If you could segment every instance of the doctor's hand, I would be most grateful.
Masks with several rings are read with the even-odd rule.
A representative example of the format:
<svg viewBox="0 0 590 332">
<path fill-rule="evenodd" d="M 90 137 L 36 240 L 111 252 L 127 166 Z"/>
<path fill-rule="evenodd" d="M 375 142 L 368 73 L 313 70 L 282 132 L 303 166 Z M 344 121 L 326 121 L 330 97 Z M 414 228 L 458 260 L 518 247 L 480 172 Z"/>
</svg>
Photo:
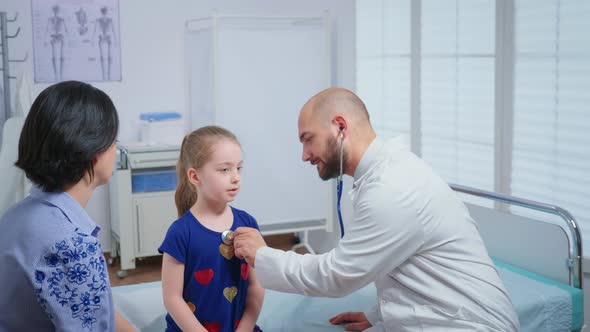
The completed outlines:
<svg viewBox="0 0 590 332">
<path fill-rule="evenodd" d="M 329 319 L 330 323 L 334 325 L 344 323 L 345 330 L 350 331 L 363 331 L 367 329 L 373 325 L 368 321 L 368 320 L 363 312 L 345 312 L 347 313 L 342 313 Z"/>
<path fill-rule="evenodd" d="M 236 256 L 241 259 L 245 259 L 250 266 L 254 269 L 255 259 L 256 253 L 258 249 L 266 245 L 266 244 L 260 233 L 257 229 L 248 227 L 239 227 L 234 231 L 233 235 L 233 239 L 234 251 Z"/>
</svg>

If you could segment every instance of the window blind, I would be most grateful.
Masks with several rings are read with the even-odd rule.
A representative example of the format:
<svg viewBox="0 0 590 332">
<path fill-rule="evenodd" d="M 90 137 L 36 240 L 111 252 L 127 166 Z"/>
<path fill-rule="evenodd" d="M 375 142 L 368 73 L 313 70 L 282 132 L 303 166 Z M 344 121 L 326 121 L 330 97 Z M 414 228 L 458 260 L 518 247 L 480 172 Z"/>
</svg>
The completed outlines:
<svg viewBox="0 0 590 332">
<path fill-rule="evenodd" d="M 515 62 L 514 85 L 514 117 L 511 183 L 510 187 L 513 195 L 561 206 L 569 211 L 581 224 L 583 239 L 590 240 L 590 162 L 590 76 L 590 23 L 587 18 L 590 13 L 590 2 L 581 0 L 560 1 L 556 0 L 516 0 L 515 5 Z"/>
<path fill-rule="evenodd" d="M 422 33 L 421 48 L 421 138 L 423 158 L 448 181 L 493 191 L 494 181 L 494 82 L 495 3 L 491 0 L 470 1 L 466 0 L 443 1 L 435 0 L 422 0 L 421 29 Z"/>
<path fill-rule="evenodd" d="M 584 247 L 590 249 L 590 104 L 590 25 L 590 0 L 510 0 L 500 4 L 502 9 L 496 14 L 497 2 L 492 0 L 357 0 L 357 92 L 366 102 L 378 134 L 389 136 L 402 132 L 418 136 L 417 151 L 440 174 L 448 181 L 484 189 L 499 191 L 517 196 L 560 206 L 570 211 L 580 223 L 583 237 L 589 241 Z M 420 54 L 412 54 L 411 35 L 418 38 Z M 419 83 L 413 87 L 420 91 L 411 91 L 412 74 L 419 75 Z M 509 95 L 493 90 L 499 86 L 509 87 Z M 511 28 L 495 27 L 498 18 Z M 414 60 L 419 62 L 419 70 L 411 72 L 412 65 Z M 499 132 L 494 131 L 495 121 L 502 121 Z M 419 121 L 410 121 L 412 112 L 417 112 Z M 411 103 L 410 95 L 419 96 L 419 102 Z"/>
<path fill-rule="evenodd" d="M 411 0 L 369 0 L 357 2 L 357 92 L 368 108 L 372 123 L 378 135 L 392 136 L 400 134 L 408 135 L 410 131 L 410 14 Z"/>
</svg>

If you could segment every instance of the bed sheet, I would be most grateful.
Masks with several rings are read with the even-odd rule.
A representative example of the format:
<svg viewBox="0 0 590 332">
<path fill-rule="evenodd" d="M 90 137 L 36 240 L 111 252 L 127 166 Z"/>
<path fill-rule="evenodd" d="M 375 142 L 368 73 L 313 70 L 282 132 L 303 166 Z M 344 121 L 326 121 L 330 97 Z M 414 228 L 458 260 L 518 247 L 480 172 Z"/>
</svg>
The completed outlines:
<svg viewBox="0 0 590 332">
<path fill-rule="evenodd" d="M 523 332 L 564 332 L 580 328 L 583 320 L 582 291 L 547 279 L 529 272 L 496 260 L 496 266 L 517 311 Z M 317 332 L 344 331 L 343 326 L 333 326 L 327 321 L 331 317 L 343 311 L 366 311 L 375 303 L 376 291 L 373 285 L 369 285 L 343 298 L 316 298 L 267 290 L 258 323 L 265 332 L 313 331 Z M 113 288 L 113 297 L 116 308 L 139 329 L 147 332 L 164 330 L 166 312 L 162 302 L 161 282 L 154 282 Z"/>
</svg>

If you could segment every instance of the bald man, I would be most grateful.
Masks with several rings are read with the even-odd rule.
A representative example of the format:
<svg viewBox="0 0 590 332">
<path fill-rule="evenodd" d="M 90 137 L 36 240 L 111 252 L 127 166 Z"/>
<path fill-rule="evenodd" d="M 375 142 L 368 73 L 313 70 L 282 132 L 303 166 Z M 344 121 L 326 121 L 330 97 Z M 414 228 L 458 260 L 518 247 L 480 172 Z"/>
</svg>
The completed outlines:
<svg viewBox="0 0 590 332">
<path fill-rule="evenodd" d="M 386 141 L 377 137 L 371 126 L 368 113 L 362 101 L 352 92 L 339 88 L 331 88 L 317 94 L 304 105 L 299 116 L 299 138 L 303 146 L 303 161 L 316 165 L 320 177 L 324 180 L 335 178 L 339 173 L 340 134 L 344 153 L 343 172 L 355 179 L 350 193 L 354 211 L 353 219 L 344 221 L 345 234 L 335 249 L 320 255 L 300 255 L 267 247 L 256 229 L 242 228 L 236 229 L 234 243 L 236 256 L 245 258 L 256 269 L 258 279 L 265 288 L 314 296 L 341 297 L 374 282 L 377 289 L 378 300 L 376 306 L 364 313 L 344 313 L 329 319 L 332 324 L 346 323 L 346 330 L 376 331 L 519 331 L 519 322 L 508 294 L 485 248 L 474 221 L 465 206 L 447 184 L 397 138 Z"/>
</svg>

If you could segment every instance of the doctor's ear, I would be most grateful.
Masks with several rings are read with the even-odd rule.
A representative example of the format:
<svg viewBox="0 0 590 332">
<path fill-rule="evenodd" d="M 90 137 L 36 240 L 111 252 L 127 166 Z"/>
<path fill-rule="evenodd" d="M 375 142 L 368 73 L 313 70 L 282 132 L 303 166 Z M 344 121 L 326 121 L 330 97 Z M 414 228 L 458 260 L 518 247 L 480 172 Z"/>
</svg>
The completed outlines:
<svg viewBox="0 0 590 332">
<path fill-rule="evenodd" d="M 342 115 L 336 115 L 333 119 L 333 124 L 337 126 L 338 130 L 338 135 L 339 137 L 343 137 L 348 126 L 347 121 Z"/>
</svg>

